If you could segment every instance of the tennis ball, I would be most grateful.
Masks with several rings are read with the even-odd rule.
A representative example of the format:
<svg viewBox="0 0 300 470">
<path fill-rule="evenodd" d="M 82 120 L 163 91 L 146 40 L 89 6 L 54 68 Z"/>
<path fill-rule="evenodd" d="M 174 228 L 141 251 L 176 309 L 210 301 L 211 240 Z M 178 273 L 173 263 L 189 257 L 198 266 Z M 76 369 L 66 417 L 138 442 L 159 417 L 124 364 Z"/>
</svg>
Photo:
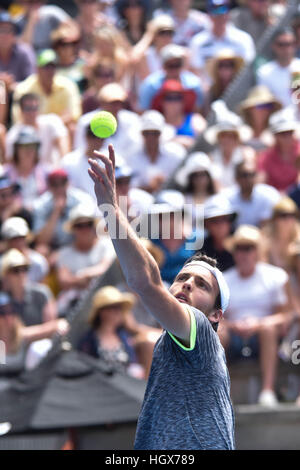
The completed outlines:
<svg viewBox="0 0 300 470">
<path fill-rule="evenodd" d="M 117 128 L 117 122 L 114 116 L 109 112 L 105 111 L 101 111 L 95 115 L 92 119 L 90 123 L 90 127 L 94 135 L 100 138 L 104 139 L 109 137 L 115 133 Z"/>
</svg>

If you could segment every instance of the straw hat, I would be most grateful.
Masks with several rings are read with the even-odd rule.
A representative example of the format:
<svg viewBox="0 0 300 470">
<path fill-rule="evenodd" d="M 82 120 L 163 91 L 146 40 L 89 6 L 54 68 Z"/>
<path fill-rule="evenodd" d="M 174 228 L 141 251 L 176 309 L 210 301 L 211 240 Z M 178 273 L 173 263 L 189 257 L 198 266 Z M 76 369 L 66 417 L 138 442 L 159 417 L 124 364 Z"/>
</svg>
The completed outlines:
<svg viewBox="0 0 300 470">
<path fill-rule="evenodd" d="M 193 152 L 189 157 L 185 163 L 178 171 L 175 177 L 176 182 L 183 187 L 187 187 L 190 175 L 197 172 L 206 171 L 210 174 L 212 164 L 210 159 L 206 153 L 202 152 Z"/>
<path fill-rule="evenodd" d="M 228 237 L 225 241 L 225 247 L 228 251 L 232 252 L 237 245 L 250 245 L 259 246 L 261 242 L 261 234 L 260 230 L 256 227 L 251 225 L 240 225 L 237 229 L 232 236 Z"/>
<path fill-rule="evenodd" d="M 197 98 L 197 96 L 194 90 L 184 88 L 179 80 L 170 79 L 164 81 L 158 93 L 154 97 L 152 101 L 151 108 L 162 112 L 162 104 L 165 96 L 169 93 L 179 93 L 183 95 L 184 111 L 188 113 L 193 111 Z"/>
<path fill-rule="evenodd" d="M 292 199 L 286 196 L 284 196 L 277 202 L 273 208 L 272 219 L 274 220 L 278 214 L 293 214 L 296 216 L 300 215 L 299 214 L 298 206 L 296 204 Z"/>
<path fill-rule="evenodd" d="M 156 35 L 159 31 L 174 31 L 175 29 L 175 24 L 173 19 L 169 15 L 163 14 L 154 18 L 151 22 L 151 26 Z"/>
<path fill-rule="evenodd" d="M 96 216 L 96 209 L 94 205 L 90 204 L 84 204 L 82 203 L 77 205 L 70 211 L 69 218 L 65 223 L 63 227 L 66 232 L 71 232 L 73 229 L 73 225 L 77 222 L 90 221 L 90 220 L 94 221 L 95 226 L 96 224 L 100 218 Z"/>
<path fill-rule="evenodd" d="M 20 251 L 16 249 L 9 249 L 3 256 L 1 262 L 1 276 L 3 277 L 7 272 L 9 270 L 12 268 L 23 266 L 29 266 L 30 264 L 29 260 Z"/>
<path fill-rule="evenodd" d="M 89 323 L 93 325 L 96 318 L 99 310 L 108 307 L 115 305 L 119 305 L 125 311 L 130 310 L 136 302 L 134 295 L 129 293 L 123 293 L 119 291 L 116 287 L 112 286 L 105 286 L 96 292 L 93 298 L 91 311 L 88 318 Z"/>
<path fill-rule="evenodd" d="M 234 63 L 235 73 L 236 73 L 243 67 L 245 63 L 242 57 L 237 55 L 236 52 L 229 48 L 225 48 L 227 49 L 221 49 L 217 54 L 215 57 L 208 61 L 207 66 L 207 71 L 215 81 L 217 78 L 217 68 L 219 63 L 225 60 L 229 60 L 234 61 Z"/>
<path fill-rule="evenodd" d="M 241 103 L 239 107 L 239 112 L 245 121 L 249 120 L 248 119 L 248 112 L 247 114 L 248 109 L 260 105 L 269 104 L 273 104 L 273 112 L 279 111 L 282 107 L 281 103 L 279 102 L 266 86 L 262 85 L 258 85 L 250 89 L 247 98 L 243 101 Z"/>
</svg>

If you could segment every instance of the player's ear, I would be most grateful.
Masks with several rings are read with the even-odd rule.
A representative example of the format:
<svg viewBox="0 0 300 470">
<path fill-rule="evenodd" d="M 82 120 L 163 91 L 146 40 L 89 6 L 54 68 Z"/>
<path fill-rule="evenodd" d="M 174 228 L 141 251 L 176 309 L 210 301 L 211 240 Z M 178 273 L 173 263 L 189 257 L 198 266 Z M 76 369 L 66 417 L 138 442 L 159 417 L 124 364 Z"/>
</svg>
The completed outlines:
<svg viewBox="0 0 300 470">
<path fill-rule="evenodd" d="M 208 318 L 211 322 L 216 323 L 218 323 L 223 317 L 223 311 L 220 309 L 214 309 L 208 316 Z"/>
</svg>

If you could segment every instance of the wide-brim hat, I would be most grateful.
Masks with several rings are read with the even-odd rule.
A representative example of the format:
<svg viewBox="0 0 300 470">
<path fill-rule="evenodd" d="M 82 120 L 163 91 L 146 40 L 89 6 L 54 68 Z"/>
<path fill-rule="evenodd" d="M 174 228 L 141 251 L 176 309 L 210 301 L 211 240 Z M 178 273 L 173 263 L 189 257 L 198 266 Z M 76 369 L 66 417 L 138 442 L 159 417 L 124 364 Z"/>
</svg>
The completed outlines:
<svg viewBox="0 0 300 470">
<path fill-rule="evenodd" d="M 294 201 L 290 198 L 288 196 L 284 196 L 277 202 L 273 208 L 272 217 L 273 221 L 274 219 L 279 214 L 283 214 L 281 213 L 288 214 L 292 214 L 296 216 L 299 216 L 299 211 L 298 207 Z"/>
<path fill-rule="evenodd" d="M 93 324 L 97 315 L 98 311 L 103 308 L 109 307 L 115 305 L 120 305 L 123 310 L 126 311 L 130 310 L 136 302 L 134 295 L 129 293 L 123 293 L 119 291 L 116 287 L 112 286 L 105 286 L 97 291 L 94 296 L 92 302 L 92 307 L 89 316 L 88 320 L 90 324 Z"/>
<path fill-rule="evenodd" d="M 185 113 L 189 113 L 193 111 L 197 98 L 197 96 L 194 90 L 184 88 L 179 80 L 168 79 L 170 80 L 165 80 L 161 87 L 159 91 L 154 97 L 152 101 L 151 108 L 156 110 L 162 113 L 162 104 L 165 96 L 169 93 L 179 93 L 183 95 L 184 109 Z"/>
<path fill-rule="evenodd" d="M 204 205 L 204 220 L 208 220 L 213 218 L 225 216 L 230 216 L 232 221 L 236 218 L 237 214 L 230 202 L 227 198 L 220 194 L 216 194 L 209 197 L 206 201 Z"/>
<path fill-rule="evenodd" d="M 260 231 L 257 227 L 249 225 L 240 225 L 237 229 L 232 236 L 228 237 L 225 241 L 224 245 L 227 250 L 231 252 L 234 251 L 235 246 L 240 245 L 249 245 L 260 246 L 262 240 Z"/>
<path fill-rule="evenodd" d="M 105 102 L 107 103 L 115 101 L 119 101 L 124 102 L 128 99 L 128 95 L 124 88 L 119 84 L 119 83 L 115 82 L 113 83 L 109 83 L 103 86 L 100 90 L 98 94 L 98 100 L 101 102 Z"/>
<path fill-rule="evenodd" d="M 185 187 L 188 185 L 190 175 L 197 172 L 205 171 L 210 174 L 212 165 L 211 161 L 207 154 L 203 152 L 195 152 L 190 155 L 185 163 L 178 171 L 175 176 L 175 180 L 180 186 Z"/>
<path fill-rule="evenodd" d="M 251 88 L 246 99 L 242 101 L 239 107 L 239 112 L 246 121 L 248 118 L 247 113 L 248 109 L 260 105 L 269 104 L 273 104 L 273 113 L 281 109 L 282 105 L 275 97 L 266 86 L 262 85 L 258 85 L 252 88 Z"/>
<path fill-rule="evenodd" d="M 69 216 L 68 220 L 64 223 L 63 227 L 66 232 L 72 232 L 74 224 L 80 222 L 89 221 L 93 221 L 95 226 L 100 221 L 100 217 L 96 215 L 96 209 L 94 205 L 90 204 L 78 204 L 71 210 Z"/>
<path fill-rule="evenodd" d="M 30 266 L 30 262 L 26 256 L 18 250 L 16 249 L 11 249 L 4 253 L 4 254 L 1 260 L 1 276 L 3 277 L 7 272 L 9 270 L 16 267 L 26 266 Z"/>
<path fill-rule="evenodd" d="M 176 28 L 174 21 L 171 16 L 170 16 L 166 14 L 161 14 L 153 19 L 151 22 L 151 27 L 155 33 L 155 34 L 159 32 L 160 31 L 175 31 L 175 26 Z"/>
<path fill-rule="evenodd" d="M 227 48 L 226 49 L 222 49 L 218 52 L 216 56 L 209 60 L 208 61 L 207 66 L 206 64 L 207 71 L 211 77 L 215 80 L 216 80 L 217 76 L 217 68 L 219 63 L 225 60 L 230 60 L 234 61 L 235 71 L 236 74 L 245 64 L 244 59 L 240 56 L 237 55 L 236 52 L 231 49 Z"/>
<path fill-rule="evenodd" d="M 250 127 L 244 124 L 242 120 L 235 120 L 227 119 L 229 120 L 220 121 L 213 125 L 208 128 L 204 133 L 205 138 L 209 144 L 214 145 L 217 143 L 218 137 L 219 134 L 225 132 L 236 132 L 237 136 L 242 143 L 246 142 L 250 140 L 253 134 L 253 132 Z"/>
</svg>

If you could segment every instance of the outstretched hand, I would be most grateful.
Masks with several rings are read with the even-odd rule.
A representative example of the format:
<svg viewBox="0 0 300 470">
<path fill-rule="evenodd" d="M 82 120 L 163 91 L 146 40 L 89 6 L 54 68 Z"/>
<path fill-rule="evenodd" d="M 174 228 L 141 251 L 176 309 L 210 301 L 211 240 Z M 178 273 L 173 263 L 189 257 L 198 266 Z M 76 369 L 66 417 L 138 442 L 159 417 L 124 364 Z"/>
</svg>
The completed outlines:
<svg viewBox="0 0 300 470">
<path fill-rule="evenodd" d="M 91 167 L 90 167 L 88 171 L 90 176 L 94 183 L 94 189 L 97 200 L 98 206 L 105 204 L 109 204 L 115 207 L 117 206 L 116 186 L 115 181 L 115 155 L 114 150 L 112 145 L 109 145 L 109 157 L 106 156 L 98 151 L 94 151 L 95 158 L 91 158 L 88 160 Z M 97 159 L 101 161 L 105 166 L 101 165 Z"/>
</svg>

